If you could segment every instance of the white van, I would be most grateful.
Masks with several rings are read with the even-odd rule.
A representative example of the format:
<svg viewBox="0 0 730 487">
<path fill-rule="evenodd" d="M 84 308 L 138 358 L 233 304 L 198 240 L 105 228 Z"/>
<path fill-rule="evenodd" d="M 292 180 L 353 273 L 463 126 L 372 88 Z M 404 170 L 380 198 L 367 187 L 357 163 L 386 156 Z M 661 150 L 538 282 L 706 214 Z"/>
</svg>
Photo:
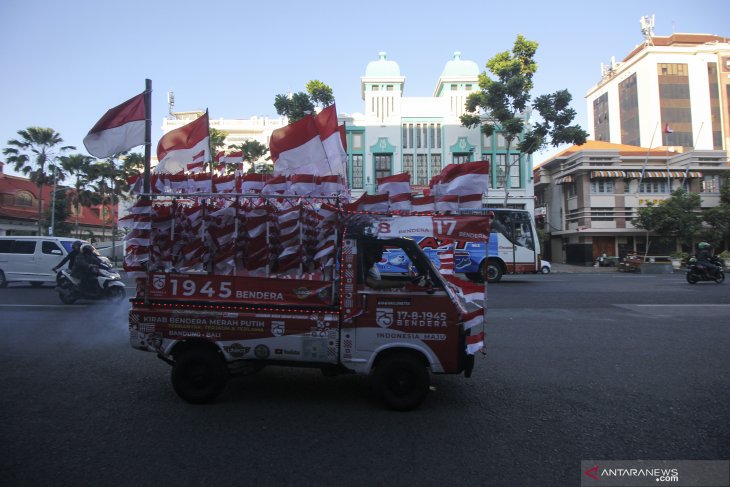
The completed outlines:
<svg viewBox="0 0 730 487">
<path fill-rule="evenodd" d="M 36 288 L 46 283 L 55 283 L 56 274 L 52 270 L 66 255 L 72 251 L 72 243 L 79 239 L 63 237 L 43 236 L 0 236 L 0 288 L 6 287 L 9 282 L 26 281 Z"/>
</svg>

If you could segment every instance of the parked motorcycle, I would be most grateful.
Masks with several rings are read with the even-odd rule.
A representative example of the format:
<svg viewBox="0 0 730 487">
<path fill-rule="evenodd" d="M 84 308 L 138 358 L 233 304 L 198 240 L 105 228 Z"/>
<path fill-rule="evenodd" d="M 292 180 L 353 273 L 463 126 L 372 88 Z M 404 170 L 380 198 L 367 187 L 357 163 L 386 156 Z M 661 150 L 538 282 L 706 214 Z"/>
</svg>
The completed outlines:
<svg viewBox="0 0 730 487">
<path fill-rule="evenodd" d="M 706 270 L 698 266 L 698 260 L 694 257 L 690 258 L 687 265 L 686 278 L 690 284 L 695 284 L 700 281 L 713 281 L 719 284 L 724 282 L 725 277 L 722 260 L 714 256 L 710 258 L 711 268 Z"/>
<path fill-rule="evenodd" d="M 101 300 L 103 299 L 118 302 L 122 301 L 126 297 L 126 293 L 124 284 L 119 273 L 113 270 L 111 263 L 106 257 L 100 257 L 100 262 L 97 272 L 94 289 L 87 289 L 87 286 L 82 286 L 81 279 L 72 276 L 70 271 L 66 269 L 59 270 L 56 277 L 57 284 L 56 289 L 58 292 L 60 300 L 65 304 L 72 304 L 79 299 Z"/>
</svg>

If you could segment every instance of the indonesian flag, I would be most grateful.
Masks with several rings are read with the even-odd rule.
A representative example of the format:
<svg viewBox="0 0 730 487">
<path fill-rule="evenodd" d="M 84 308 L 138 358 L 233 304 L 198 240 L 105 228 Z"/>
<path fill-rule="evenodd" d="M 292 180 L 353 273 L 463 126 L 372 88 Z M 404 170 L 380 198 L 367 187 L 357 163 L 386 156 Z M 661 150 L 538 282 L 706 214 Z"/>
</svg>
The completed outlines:
<svg viewBox="0 0 730 487">
<path fill-rule="evenodd" d="M 209 134 L 209 122 L 208 111 L 204 115 L 190 123 L 166 133 L 159 141 L 157 149 L 157 155 L 159 162 L 154 171 L 160 173 L 165 172 L 175 174 L 185 169 L 187 164 L 203 151 L 202 161 L 210 161 Z"/>
<path fill-rule="evenodd" d="M 410 174 L 406 173 L 402 173 L 394 175 L 388 176 L 377 179 L 377 194 L 389 194 L 392 198 L 392 196 L 406 193 L 410 194 L 411 190 L 410 185 Z"/>
<path fill-rule="evenodd" d="M 472 312 L 468 313 L 463 317 L 464 323 L 464 331 L 470 331 L 469 335 L 466 338 L 466 353 L 472 355 L 484 348 L 484 339 L 485 335 L 484 330 L 484 309 L 480 308 Z"/>
<path fill-rule="evenodd" d="M 290 193 L 298 195 L 311 195 L 316 193 L 317 189 L 317 177 L 311 174 L 294 174 L 289 177 L 290 183 Z"/>
<path fill-rule="evenodd" d="M 431 212 L 435 211 L 434 196 L 425 196 L 423 197 L 412 198 L 411 203 L 411 211 L 416 212 Z"/>
<path fill-rule="evenodd" d="M 315 122 L 317 126 L 324 150 L 330 172 L 326 174 L 333 174 L 345 177 L 346 175 L 347 154 L 344 139 L 344 126 L 338 126 L 337 113 L 335 103 L 323 109 L 320 113 L 315 116 Z"/>
<path fill-rule="evenodd" d="M 191 172 L 198 172 L 203 170 L 204 166 L 204 160 L 205 152 L 201 150 L 200 152 L 193 156 L 193 162 L 188 164 L 187 165 L 187 170 Z"/>
<path fill-rule="evenodd" d="M 355 202 L 345 205 L 345 209 L 348 211 L 382 212 L 387 212 L 389 208 L 389 198 L 387 194 L 379 195 L 370 195 L 366 193 L 359 198 Z"/>
<path fill-rule="evenodd" d="M 264 174 L 254 173 L 249 174 L 245 174 L 242 178 L 241 187 L 241 192 L 246 193 L 260 193 L 264 186 L 268 176 Z"/>
<path fill-rule="evenodd" d="M 243 155 L 242 151 L 237 151 L 239 152 L 234 152 L 229 154 L 225 156 L 225 163 L 228 164 L 239 164 L 243 162 Z"/>
<path fill-rule="evenodd" d="M 411 193 L 402 193 L 400 194 L 390 195 L 389 197 L 390 211 L 400 211 L 409 212 L 412 210 L 411 199 Z"/>
<path fill-rule="evenodd" d="M 457 195 L 471 195 L 476 194 L 481 195 L 487 190 L 489 165 L 488 161 L 476 161 L 460 164 L 448 164 L 442 171 L 440 175 L 440 194 Z"/>
<path fill-rule="evenodd" d="M 235 174 L 230 174 L 232 175 L 222 176 L 214 179 L 215 188 L 217 193 L 224 193 L 233 192 L 236 190 L 237 182 L 237 178 Z"/>
<path fill-rule="evenodd" d="M 142 93 L 107 111 L 88 133 L 83 142 L 89 154 L 99 158 L 107 158 L 137 146 L 145 144 L 145 94 Z"/>
<path fill-rule="evenodd" d="M 673 133 L 673 129 L 670 127 L 668 123 L 666 123 L 664 132 L 668 134 L 671 133 Z"/>
<path fill-rule="evenodd" d="M 274 162 L 274 175 L 304 174 L 325 175 L 346 175 L 345 168 L 347 156 L 344 147 L 340 130 L 337 123 L 336 109 L 334 104 L 320 111 L 316 117 L 308 116 L 277 130 L 273 131 L 269 144 L 271 157 Z"/>
<path fill-rule="evenodd" d="M 458 295 L 466 301 L 475 303 L 481 306 L 485 298 L 485 288 L 483 284 L 481 285 L 464 280 L 453 275 L 444 275 L 445 279 L 449 282 L 452 287 L 456 289 Z"/>
</svg>

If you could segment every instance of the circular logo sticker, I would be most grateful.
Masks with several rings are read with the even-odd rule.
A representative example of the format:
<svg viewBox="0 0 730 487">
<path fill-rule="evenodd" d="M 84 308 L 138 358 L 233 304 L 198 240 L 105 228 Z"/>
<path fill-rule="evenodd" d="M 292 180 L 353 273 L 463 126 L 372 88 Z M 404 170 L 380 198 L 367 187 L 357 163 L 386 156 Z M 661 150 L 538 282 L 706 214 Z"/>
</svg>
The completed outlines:
<svg viewBox="0 0 730 487">
<path fill-rule="evenodd" d="M 256 357 L 260 359 L 264 359 L 268 358 L 270 354 L 270 350 L 269 349 L 266 345 L 260 344 L 261 345 L 257 345 L 254 349 L 254 353 Z"/>
</svg>

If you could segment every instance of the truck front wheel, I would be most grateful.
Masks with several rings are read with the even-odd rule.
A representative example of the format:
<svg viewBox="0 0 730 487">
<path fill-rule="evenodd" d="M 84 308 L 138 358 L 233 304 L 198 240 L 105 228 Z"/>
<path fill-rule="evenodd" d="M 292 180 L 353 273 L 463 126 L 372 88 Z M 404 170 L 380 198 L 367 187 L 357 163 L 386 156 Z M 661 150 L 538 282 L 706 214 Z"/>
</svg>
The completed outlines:
<svg viewBox="0 0 730 487">
<path fill-rule="evenodd" d="M 195 404 L 200 404 L 209 402 L 216 398 L 223 390 L 227 382 L 228 374 L 225 363 L 215 351 L 203 348 L 191 348 L 181 353 L 175 360 L 172 370 L 171 379 L 174 390 L 183 400 Z"/>
<path fill-rule="evenodd" d="M 417 408 L 425 399 L 430 387 L 429 371 L 424 363 L 412 354 L 399 353 L 385 357 L 377 366 L 373 376 L 375 389 L 386 405 L 394 410 L 405 411 Z"/>
</svg>

